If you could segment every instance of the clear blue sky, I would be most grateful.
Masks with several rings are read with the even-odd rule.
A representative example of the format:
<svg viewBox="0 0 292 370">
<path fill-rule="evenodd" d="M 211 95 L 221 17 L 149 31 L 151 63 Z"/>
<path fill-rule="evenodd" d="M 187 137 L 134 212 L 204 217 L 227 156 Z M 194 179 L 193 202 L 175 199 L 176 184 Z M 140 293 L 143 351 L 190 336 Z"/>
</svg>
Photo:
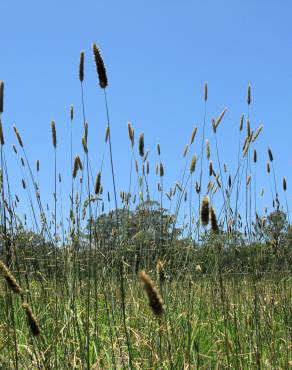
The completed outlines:
<svg viewBox="0 0 292 370">
<path fill-rule="evenodd" d="M 43 194 L 49 198 L 53 190 L 53 152 L 51 144 L 50 122 L 53 118 L 57 123 L 59 168 L 66 183 L 70 175 L 69 146 L 69 107 L 71 103 L 75 106 L 76 118 L 74 125 L 74 153 L 82 153 L 80 142 L 82 127 L 79 80 L 78 75 L 79 53 L 82 48 L 85 52 L 85 89 L 86 113 L 90 128 L 89 148 L 94 171 L 99 168 L 104 148 L 105 115 L 102 92 L 98 86 L 90 45 L 95 41 L 100 46 L 107 67 L 109 82 L 108 90 L 112 127 L 112 136 L 119 189 L 125 189 L 128 182 L 130 153 L 126 122 L 131 121 L 137 135 L 144 130 L 146 148 L 150 149 L 153 172 L 156 159 L 156 142 L 161 144 L 167 186 L 178 179 L 183 164 L 182 152 L 195 124 L 201 132 L 203 116 L 203 85 L 206 80 L 209 85 L 209 98 L 207 116 L 207 137 L 213 138 L 209 122 L 227 106 L 228 111 L 218 132 L 220 149 L 224 162 L 234 163 L 240 115 L 247 112 L 246 95 L 248 83 L 252 86 L 251 124 L 255 129 L 263 122 L 264 130 L 257 147 L 259 154 L 258 183 L 268 189 L 265 169 L 267 158 L 267 145 L 271 146 L 274 154 L 276 174 L 281 189 L 283 175 L 287 177 L 289 202 L 291 195 L 292 71 L 291 1 L 252 0 L 160 1 L 114 1 L 80 0 L 20 1 L 8 0 L 0 3 L 1 26 L 0 39 L 0 79 L 5 81 L 5 110 L 3 117 L 9 171 L 14 191 L 20 192 L 21 172 L 11 147 L 16 141 L 11 125 L 16 124 L 23 138 L 30 160 L 40 159 L 42 171 L 40 178 Z M 104 181 L 111 187 L 109 172 L 104 174 Z M 199 153 L 199 139 L 192 151 Z"/>
</svg>

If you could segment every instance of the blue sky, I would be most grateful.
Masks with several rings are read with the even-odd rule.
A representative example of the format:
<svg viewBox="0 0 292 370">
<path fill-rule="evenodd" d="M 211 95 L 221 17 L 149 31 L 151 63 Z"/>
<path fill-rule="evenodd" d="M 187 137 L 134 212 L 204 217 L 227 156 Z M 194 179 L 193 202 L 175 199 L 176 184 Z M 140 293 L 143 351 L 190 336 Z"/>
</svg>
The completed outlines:
<svg viewBox="0 0 292 370">
<path fill-rule="evenodd" d="M 58 139 L 58 161 L 65 183 L 69 184 L 70 172 L 69 141 L 69 105 L 74 104 L 76 112 L 74 127 L 74 153 L 82 153 L 81 143 L 82 125 L 78 69 L 80 49 L 85 51 L 85 79 L 84 83 L 87 120 L 89 124 L 89 147 L 94 172 L 100 167 L 104 148 L 105 114 L 102 91 L 99 89 L 90 45 L 95 41 L 101 48 L 108 72 L 109 86 L 108 91 L 112 128 L 112 136 L 119 189 L 125 189 L 129 181 L 130 148 L 127 133 L 127 122 L 131 121 L 136 133 L 145 132 L 145 148 L 149 149 L 153 172 L 156 160 L 156 144 L 160 142 L 165 170 L 165 181 L 168 186 L 178 179 L 183 164 L 182 153 L 194 126 L 199 126 L 198 137 L 192 151 L 198 153 L 203 117 L 203 87 L 206 80 L 209 85 L 209 98 L 207 110 L 207 134 L 212 146 L 211 117 L 217 117 L 226 105 L 228 111 L 218 131 L 220 151 L 223 161 L 233 164 L 237 147 L 239 119 L 242 113 L 247 113 L 246 94 L 248 83 L 252 86 L 251 124 L 255 129 L 263 122 L 264 130 L 257 145 L 259 163 L 257 168 L 258 186 L 267 186 L 266 170 L 267 146 L 271 146 L 274 154 L 276 175 L 280 190 L 283 176 L 287 178 L 288 187 L 287 196 L 291 199 L 291 173 L 292 93 L 292 47 L 291 24 L 292 5 L 290 1 L 252 0 L 194 1 L 128 1 L 67 1 L 9 1 L 0 3 L 1 24 L 0 41 L 1 52 L 0 65 L 0 79 L 5 81 L 5 111 L 2 117 L 6 142 L 6 153 L 13 190 L 20 193 L 21 171 L 11 147 L 16 141 L 11 125 L 16 124 L 23 138 L 29 158 L 33 161 L 41 159 L 40 181 L 44 197 L 50 200 L 53 189 L 53 152 L 51 144 L 50 121 L 56 120 Z M 102 179 L 111 187 L 109 168 Z"/>
</svg>

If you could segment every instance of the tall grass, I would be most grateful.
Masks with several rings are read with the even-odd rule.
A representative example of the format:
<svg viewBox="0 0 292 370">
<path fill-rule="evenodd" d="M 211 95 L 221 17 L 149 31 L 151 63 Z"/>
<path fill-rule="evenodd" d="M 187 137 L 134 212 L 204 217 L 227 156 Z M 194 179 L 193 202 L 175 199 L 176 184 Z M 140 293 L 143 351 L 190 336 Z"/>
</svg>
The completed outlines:
<svg viewBox="0 0 292 370">
<path fill-rule="evenodd" d="M 85 53 L 81 51 L 79 65 L 83 135 L 80 140 L 83 147 L 83 159 L 73 153 L 76 120 L 70 107 L 70 182 L 68 215 L 64 214 L 67 197 L 63 195 L 62 173 L 58 173 L 59 159 L 55 121 L 51 123 L 53 150 L 53 205 L 45 207 L 39 179 L 40 161 L 34 171 L 18 129 L 14 127 L 18 145 L 12 146 L 21 170 L 22 180 L 10 179 L 6 159 L 4 108 L 4 83 L 0 82 L 1 209 L 0 314 L 0 363 L 2 369 L 127 369 L 193 369 L 226 368 L 237 369 L 288 368 L 292 365 L 291 348 L 291 300 L 292 296 L 291 273 L 291 239 L 286 178 L 282 182 L 284 201 L 282 207 L 273 154 L 269 146 L 267 151 L 269 163 L 267 175 L 273 204 L 273 214 L 260 213 L 258 203 L 258 159 L 255 145 L 263 126 L 253 131 L 250 112 L 251 88 L 249 84 L 247 95 L 247 120 L 241 117 L 235 171 L 222 161 L 218 131 L 224 129 L 226 109 L 207 126 L 208 85 L 204 86 L 202 128 L 196 126 L 183 153 L 184 162 L 178 178 L 167 192 L 167 171 L 159 143 L 157 149 L 156 182 L 152 180 L 151 163 L 145 148 L 146 135 L 142 132 L 135 147 L 134 128 L 128 123 L 131 156 L 128 190 L 121 189 L 119 202 L 113 149 L 112 136 L 115 131 L 111 123 L 107 92 L 108 78 L 100 50 L 93 43 L 93 53 L 100 87 L 104 93 L 103 99 L 106 121 L 105 145 L 108 149 L 108 157 L 105 152 L 95 180 L 92 172 L 91 159 L 96 154 L 89 145 L 89 126 L 86 120 L 86 102 L 84 97 Z M 112 185 L 108 190 L 104 181 L 104 158 L 109 159 Z M 271 217 L 286 213 L 288 218 L 285 234 L 278 218 L 272 225 Z M 17 181 L 22 182 L 22 200 L 11 191 Z M 114 199 L 114 209 L 104 210 L 112 195 Z M 194 151 L 198 139 L 199 152 Z M 56 194 L 59 179 L 59 200 Z"/>
</svg>

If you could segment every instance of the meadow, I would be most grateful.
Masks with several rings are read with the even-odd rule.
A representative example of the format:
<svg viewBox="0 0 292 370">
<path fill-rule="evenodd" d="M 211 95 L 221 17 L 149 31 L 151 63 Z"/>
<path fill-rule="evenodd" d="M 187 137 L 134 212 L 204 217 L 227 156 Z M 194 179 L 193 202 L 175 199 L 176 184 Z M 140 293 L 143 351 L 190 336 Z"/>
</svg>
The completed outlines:
<svg viewBox="0 0 292 370">
<path fill-rule="evenodd" d="M 272 206 L 263 210 L 256 204 L 263 191 L 256 181 L 257 149 L 263 126 L 253 127 L 249 109 L 252 102 L 251 86 L 247 86 L 246 113 L 238 119 L 238 151 L 231 156 L 237 160 L 233 171 L 221 160 L 217 131 L 222 129 L 227 109 L 207 123 L 208 83 L 202 90 L 202 103 L 205 113 L 200 126 L 194 128 L 182 153 L 184 164 L 177 179 L 169 189 L 165 187 L 165 172 L 159 143 L 155 149 L 157 161 L 153 166 L 149 161 L 144 142 L 144 132 L 137 136 L 132 125 L 128 124 L 129 149 L 132 154 L 128 173 L 129 185 L 127 190 L 117 188 L 111 133 L 114 129 L 111 124 L 107 97 L 108 75 L 99 49 L 94 43 L 92 48 L 99 86 L 103 90 L 106 119 L 104 147 L 108 152 L 112 184 L 103 184 L 103 166 L 92 174 L 92 159 L 95 153 L 88 144 L 88 125 L 85 114 L 86 101 L 84 97 L 84 52 L 80 53 L 79 74 L 83 120 L 82 153 L 74 156 L 72 144 L 75 107 L 70 107 L 68 117 L 71 127 L 71 172 L 70 194 L 62 199 L 70 199 L 68 215 L 60 214 L 62 174 L 58 173 L 58 134 L 55 122 L 51 124 L 54 172 L 52 183 L 54 203 L 46 207 L 38 178 L 40 161 L 29 158 L 20 131 L 14 126 L 16 144 L 12 146 L 23 175 L 21 183 L 27 202 L 23 205 L 18 195 L 13 193 L 6 158 L 9 152 L 5 139 L 5 105 L 4 82 L 0 82 L 1 201 L 0 288 L 0 369 L 289 369 L 292 365 L 292 284 L 291 265 L 292 229 L 290 225 L 286 178 L 276 178 L 272 148 L 267 146 L 266 175 Z M 214 148 L 206 135 L 206 126 L 211 124 Z"/>
</svg>

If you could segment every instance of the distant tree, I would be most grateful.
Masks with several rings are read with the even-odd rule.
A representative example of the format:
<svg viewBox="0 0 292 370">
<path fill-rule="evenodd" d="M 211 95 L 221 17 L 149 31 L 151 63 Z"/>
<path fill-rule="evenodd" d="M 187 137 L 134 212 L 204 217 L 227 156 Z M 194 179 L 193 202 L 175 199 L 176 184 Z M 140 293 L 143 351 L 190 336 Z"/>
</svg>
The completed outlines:
<svg viewBox="0 0 292 370">
<path fill-rule="evenodd" d="M 266 238 L 266 241 L 269 241 L 277 246 L 281 246 L 280 245 L 287 235 L 289 229 L 289 225 L 287 220 L 287 216 L 285 212 L 279 210 L 271 212 L 268 216 L 267 215 L 266 224 L 264 228 L 264 234 Z"/>
</svg>

